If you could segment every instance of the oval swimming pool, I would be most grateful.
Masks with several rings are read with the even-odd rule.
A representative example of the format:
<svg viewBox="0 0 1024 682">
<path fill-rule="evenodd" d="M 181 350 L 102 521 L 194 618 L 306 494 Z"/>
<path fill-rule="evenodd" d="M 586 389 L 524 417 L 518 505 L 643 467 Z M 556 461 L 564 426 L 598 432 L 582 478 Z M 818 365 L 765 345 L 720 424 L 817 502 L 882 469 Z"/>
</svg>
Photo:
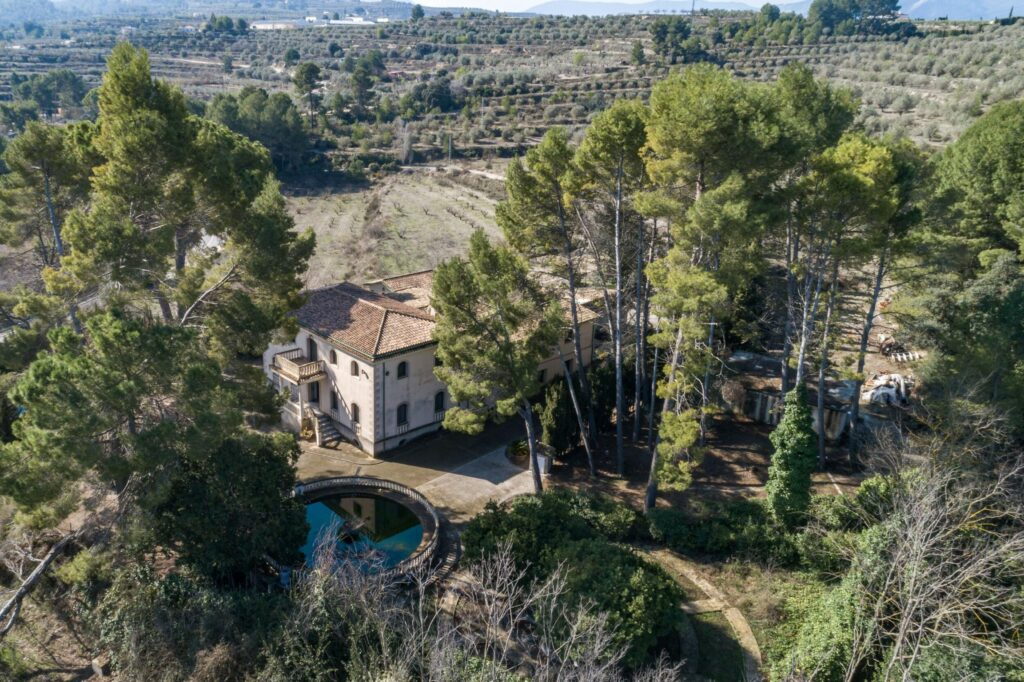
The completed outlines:
<svg viewBox="0 0 1024 682">
<path fill-rule="evenodd" d="M 414 511 L 401 503 L 386 496 L 362 491 L 358 493 L 328 494 L 309 501 L 306 506 L 306 517 L 310 528 L 302 550 L 307 566 L 312 565 L 316 548 L 322 543 L 332 543 L 337 559 L 357 561 L 371 567 L 392 568 L 413 554 L 419 547 L 423 539 L 424 531 L 420 520 Z"/>
</svg>

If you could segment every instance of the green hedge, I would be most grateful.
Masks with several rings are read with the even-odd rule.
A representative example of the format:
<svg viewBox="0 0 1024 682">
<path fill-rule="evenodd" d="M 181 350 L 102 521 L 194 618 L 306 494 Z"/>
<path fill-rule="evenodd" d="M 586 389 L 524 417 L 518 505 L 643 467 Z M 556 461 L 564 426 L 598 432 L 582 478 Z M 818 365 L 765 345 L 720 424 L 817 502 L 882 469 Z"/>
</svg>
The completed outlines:
<svg viewBox="0 0 1024 682">
<path fill-rule="evenodd" d="M 673 509 L 654 509 L 648 515 L 650 536 L 657 542 L 664 544 L 674 551 L 685 553 L 696 552 L 715 555 L 740 555 L 751 559 L 770 560 L 780 565 L 793 566 L 801 560 L 795 534 L 789 532 L 772 521 L 761 500 L 741 500 L 711 507 L 696 512 Z"/>
</svg>

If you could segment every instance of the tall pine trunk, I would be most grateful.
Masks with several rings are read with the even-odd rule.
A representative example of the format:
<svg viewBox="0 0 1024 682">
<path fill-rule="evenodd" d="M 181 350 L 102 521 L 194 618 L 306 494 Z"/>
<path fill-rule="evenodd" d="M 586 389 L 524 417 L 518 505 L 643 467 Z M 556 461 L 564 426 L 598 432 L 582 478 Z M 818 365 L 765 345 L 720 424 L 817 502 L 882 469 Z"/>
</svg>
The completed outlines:
<svg viewBox="0 0 1024 682">
<path fill-rule="evenodd" d="M 622 197 L 623 165 L 624 161 L 620 159 L 616 171 L 614 237 L 615 285 L 615 317 L 614 342 L 616 397 L 616 471 L 619 476 L 624 475 L 624 428 L 625 406 L 623 377 L 622 322 L 622 263 L 621 244 L 622 222 Z"/>
<path fill-rule="evenodd" d="M 644 502 L 644 514 L 654 508 L 656 502 L 658 481 L 657 476 L 658 459 L 657 448 L 660 437 L 649 438 L 650 464 L 649 473 Z M 672 355 L 668 370 L 668 383 L 671 384 L 674 379 L 679 360 L 680 349 L 682 341 L 682 328 L 679 327 L 674 341 Z M 663 415 L 667 413 L 670 405 L 670 399 L 667 395 L 663 402 Z M 654 407 L 654 385 L 657 375 L 655 370 L 652 380 L 652 416 Z"/>
<path fill-rule="evenodd" d="M 866 360 L 867 349 L 876 314 L 877 306 L 888 262 L 888 250 L 884 249 L 879 257 L 870 304 L 863 324 L 858 352 L 857 366 L 856 373 L 857 377 L 852 397 L 848 442 L 848 453 L 851 466 L 856 466 L 859 411 L 861 390 L 864 384 L 863 372 Z"/>
<path fill-rule="evenodd" d="M 542 482 L 539 470 L 539 465 L 537 451 L 537 443 L 534 424 L 532 416 L 532 408 L 528 400 L 524 399 L 523 404 L 519 411 L 524 423 L 526 430 L 531 473 L 534 486 L 534 492 L 539 495 L 543 490 Z"/>
<path fill-rule="evenodd" d="M 655 345 L 650 379 L 649 383 L 648 406 L 647 415 L 648 427 L 647 446 L 649 450 L 652 446 L 654 435 L 654 422 L 656 398 L 656 388 L 659 354 L 659 348 Z"/>
<path fill-rule="evenodd" d="M 701 393 L 701 412 L 699 420 L 699 442 L 702 447 L 706 442 L 706 417 L 708 402 L 709 385 L 711 378 L 711 366 L 709 362 L 705 371 Z M 709 354 L 712 352 L 714 337 L 714 329 L 717 323 L 712 315 L 709 324 L 709 332 L 707 345 Z"/>
<path fill-rule="evenodd" d="M 582 414 L 573 383 L 572 374 L 566 364 L 561 348 L 559 346 L 559 357 L 562 367 L 568 390 L 574 409 L 580 431 L 581 439 L 585 449 L 588 465 L 588 469 L 591 477 L 596 477 L 596 470 L 594 461 Z"/>
<path fill-rule="evenodd" d="M 822 333 L 818 372 L 817 401 L 818 435 L 818 458 L 819 468 L 824 471 L 826 464 L 825 393 L 825 385 L 826 373 L 829 365 L 830 347 L 830 329 L 833 315 L 838 296 L 838 276 L 839 264 L 837 258 L 833 266 L 828 300 Z"/>
<path fill-rule="evenodd" d="M 638 442 L 640 437 L 642 414 L 641 408 L 644 365 L 644 350 L 643 340 L 645 335 L 643 315 L 643 299 L 644 231 L 643 222 L 641 220 L 636 250 L 635 297 L 634 313 L 635 321 L 635 362 L 634 421 L 632 439 L 634 443 Z"/>
<path fill-rule="evenodd" d="M 784 334 L 780 373 L 780 385 L 782 396 L 790 391 L 790 379 L 789 362 L 792 351 L 792 342 L 797 293 L 797 280 L 793 267 L 799 256 L 799 236 L 791 224 L 787 224 L 785 265 L 786 269 L 786 311 L 784 327 Z"/>
<path fill-rule="evenodd" d="M 814 274 L 808 273 L 805 288 L 802 320 L 801 327 L 801 336 L 797 362 L 796 376 L 794 386 L 798 387 L 802 386 L 804 379 L 804 368 L 809 339 L 813 334 L 816 323 L 818 305 L 825 276 L 822 270 L 829 257 L 831 250 L 831 244 L 826 249 Z M 814 289 L 813 298 L 811 294 L 811 285 L 813 281 Z"/>
<path fill-rule="evenodd" d="M 54 248 L 56 252 L 58 267 L 65 254 L 65 250 L 62 235 L 61 226 L 57 218 L 53 200 L 49 174 L 44 169 L 43 174 L 45 199 L 48 218 L 50 223 L 54 241 Z M 82 326 L 77 315 L 77 302 L 73 301 L 69 304 L 68 317 L 76 333 L 82 333 Z"/>
<path fill-rule="evenodd" d="M 564 253 L 567 270 L 567 279 L 570 302 L 570 316 L 573 338 L 573 348 L 576 372 L 578 373 L 583 403 L 587 411 L 586 419 L 588 428 L 582 430 L 582 435 L 589 454 L 590 446 L 597 433 L 596 421 L 593 409 L 593 403 L 589 381 L 586 371 L 588 365 L 584 361 L 578 316 L 577 303 L 577 291 L 575 265 L 573 261 L 572 246 L 568 231 L 567 222 L 561 206 L 558 213 L 564 241 Z M 577 413 L 577 417 L 582 421 L 583 417 L 580 406 L 574 402 L 574 408 Z"/>
</svg>

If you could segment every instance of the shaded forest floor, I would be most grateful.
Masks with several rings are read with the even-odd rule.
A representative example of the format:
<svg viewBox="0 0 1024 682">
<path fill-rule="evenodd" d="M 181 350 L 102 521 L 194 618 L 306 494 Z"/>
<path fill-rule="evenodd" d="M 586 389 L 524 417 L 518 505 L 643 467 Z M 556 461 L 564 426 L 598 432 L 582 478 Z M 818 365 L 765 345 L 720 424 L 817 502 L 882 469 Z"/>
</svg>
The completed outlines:
<svg viewBox="0 0 1024 682">
<path fill-rule="evenodd" d="M 769 437 L 772 427 L 744 417 L 724 414 L 712 420 L 705 456 L 694 471 L 692 486 L 681 492 L 659 491 L 658 506 L 678 507 L 694 496 L 717 500 L 739 497 L 763 497 L 772 451 Z M 625 476 L 616 476 L 615 439 L 614 433 L 603 434 L 594 454 L 599 476 L 595 480 L 589 477 L 585 453 L 581 448 L 553 466 L 551 479 L 557 484 L 594 490 L 626 502 L 636 508 L 642 507 L 649 472 L 650 452 L 647 446 L 647 429 L 642 428 L 639 443 L 632 443 L 632 424 L 627 422 L 626 446 L 624 450 Z M 830 447 L 828 471 L 814 473 L 812 477 L 815 492 L 828 493 L 846 492 L 856 487 L 864 476 L 850 472 L 845 451 L 838 447 Z"/>
</svg>

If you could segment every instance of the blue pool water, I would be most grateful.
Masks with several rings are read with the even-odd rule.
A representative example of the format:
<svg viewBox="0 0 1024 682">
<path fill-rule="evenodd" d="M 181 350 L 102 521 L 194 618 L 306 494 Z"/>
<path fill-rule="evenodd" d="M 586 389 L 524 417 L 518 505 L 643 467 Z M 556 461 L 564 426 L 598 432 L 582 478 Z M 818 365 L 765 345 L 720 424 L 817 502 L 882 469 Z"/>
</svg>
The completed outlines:
<svg viewBox="0 0 1024 682">
<path fill-rule="evenodd" d="M 323 497 L 306 505 L 306 517 L 310 528 L 302 550 L 307 565 L 311 565 L 315 548 L 323 541 L 330 541 L 332 535 L 338 559 L 358 561 L 368 566 L 393 567 L 411 555 L 419 545 L 423 536 L 423 529 L 415 513 L 400 503 L 387 498 L 364 493 L 357 495 L 339 495 Z"/>
</svg>

